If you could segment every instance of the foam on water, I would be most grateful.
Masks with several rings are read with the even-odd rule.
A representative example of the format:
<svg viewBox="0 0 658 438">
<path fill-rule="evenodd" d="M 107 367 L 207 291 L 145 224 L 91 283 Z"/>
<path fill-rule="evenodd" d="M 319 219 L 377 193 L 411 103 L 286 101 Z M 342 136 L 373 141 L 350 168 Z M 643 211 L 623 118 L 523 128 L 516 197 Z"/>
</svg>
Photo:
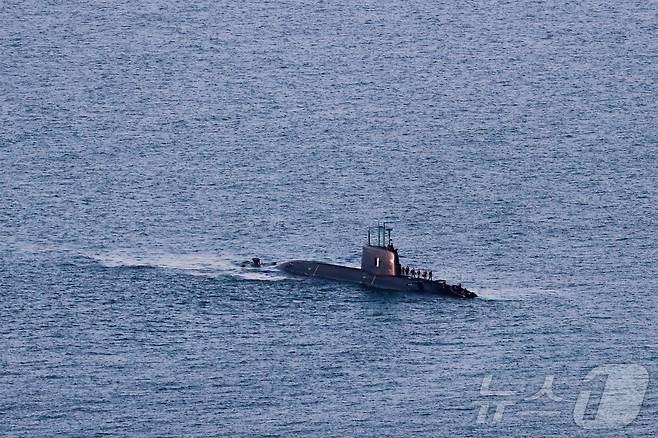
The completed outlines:
<svg viewBox="0 0 658 438">
<path fill-rule="evenodd" d="M 179 271 L 191 275 L 213 277 L 233 277 L 247 280 L 270 281 L 277 281 L 289 279 L 271 266 L 266 266 L 259 268 L 244 267 L 243 264 L 248 263 L 248 258 L 229 253 L 219 254 L 193 253 L 184 254 L 150 253 L 142 253 L 132 250 L 121 250 L 87 255 L 104 266 L 113 268 L 120 267 L 148 267 Z"/>
<path fill-rule="evenodd" d="M 478 296 L 481 299 L 489 301 L 509 301 L 532 300 L 538 298 L 543 298 L 549 295 L 557 295 L 558 291 L 546 289 L 534 289 L 512 288 L 496 288 L 494 289 L 472 289 Z"/>
</svg>

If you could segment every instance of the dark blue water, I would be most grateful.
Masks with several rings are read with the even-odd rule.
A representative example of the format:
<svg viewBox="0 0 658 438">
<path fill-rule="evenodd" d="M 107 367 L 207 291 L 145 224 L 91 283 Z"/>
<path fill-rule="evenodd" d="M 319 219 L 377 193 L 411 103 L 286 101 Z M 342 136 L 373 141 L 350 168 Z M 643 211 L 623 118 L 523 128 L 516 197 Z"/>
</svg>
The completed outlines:
<svg viewBox="0 0 658 438">
<path fill-rule="evenodd" d="M 381 1 L 219 1 L 77 2 L 4 0 L 0 12 L 0 435 L 322 435 L 538 436 L 569 435 L 653 436 L 658 429 L 658 218 L 658 4 L 654 1 Z M 471 301 L 369 290 L 356 286 L 289 278 L 277 272 L 250 272 L 235 264 L 256 255 L 271 261 L 302 257 L 357 265 L 366 227 L 379 219 L 391 220 L 403 263 L 433 269 L 435 276 L 461 283 L 482 296 Z M 590 370 L 610 364 L 635 364 L 648 371 L 648 386 L 638 416 L 625 427 L 593 431 L 577 425 L 573 408 L 581 391 L 601 394 L 603 381 L 583 382 Z M 482 402 L 512 399 L 500 422 L 477 420 Z M 524 401 L 539 391 L 547 376 L 553 376 L 553 399 Z M 492 375 L 491 390 L 514 392 L 509 396 L 490 396 L 480 390 L 485 376 Z M 586 415 L 596 418 L 595 396 Z M 552 409 L 556 414 L 527 414 Z"/>
</svg>

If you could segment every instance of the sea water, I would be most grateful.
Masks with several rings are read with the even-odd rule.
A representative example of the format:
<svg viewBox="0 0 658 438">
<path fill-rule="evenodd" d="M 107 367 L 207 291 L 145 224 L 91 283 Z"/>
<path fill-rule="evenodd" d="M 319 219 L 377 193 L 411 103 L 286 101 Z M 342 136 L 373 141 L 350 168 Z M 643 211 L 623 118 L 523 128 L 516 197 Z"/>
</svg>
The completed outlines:
<svg viewBox="0 0 658 438">
<path fill-rule="evenodd" d="M 654 1 L 319 1 L 23 1 L 3 0 L 0 13 L 0 435 L 190 435 L 443 436 L 654 435 L 657 429 L 658 179 L 658 4 Z M 358 266 L 367 226 L 388 220 L 404 265 L 433 270 L 434 275 L 479 293 L 474 301 L 367 289 L 353 285 L 290 277 L 272 269 L 245 269 L 239 264 L 257 255 L 266 262 L 311 259 Z M 611 389 L 615 377 L 637 392 L 626 399 Z"/>
</svg>

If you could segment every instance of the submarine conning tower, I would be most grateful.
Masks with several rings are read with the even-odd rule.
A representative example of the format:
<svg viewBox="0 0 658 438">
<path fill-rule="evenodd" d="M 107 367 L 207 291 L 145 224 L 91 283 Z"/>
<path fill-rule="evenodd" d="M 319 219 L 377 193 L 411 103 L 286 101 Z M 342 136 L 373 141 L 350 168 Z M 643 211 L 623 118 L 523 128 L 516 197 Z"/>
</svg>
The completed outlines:
<svg viewBox="0 0 658 438">
<path fill-rule="evenodd" d="M 371 274 L 379 276 L 399 276 L 401 272 L 401 267 L 397 250 L 393 245 L 391 238 L 391 234 L 392 228 L 388 227 L 384 224 L 368 228 L 368 242 L 363 248 L 361 262 L 361 269 Z M 372 233 L 376 231 L 376 243 Z"/>
</svg>

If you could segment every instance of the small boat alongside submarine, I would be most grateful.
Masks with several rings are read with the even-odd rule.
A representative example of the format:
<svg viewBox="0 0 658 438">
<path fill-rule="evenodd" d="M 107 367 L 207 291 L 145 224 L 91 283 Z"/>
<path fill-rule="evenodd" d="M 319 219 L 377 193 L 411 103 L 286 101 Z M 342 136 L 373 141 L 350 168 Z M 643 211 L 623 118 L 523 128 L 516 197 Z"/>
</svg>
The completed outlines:
<svg viewBox="0 0 658 438">
<path fill-rule="evenodd" d="M 355 283 L 374 288 L 408 292 L 417 292 L 448 295 L 460 298 L 473 298 L 478 296 L 460 285 L 450 285 L 444 280 L 432 280 L 431 275 L 409 275 L 408 269 L 403 269 L 400 263 L 398 252 L 391 240 L 391 229 L 384 224 L 368 228 L 368 243 L 363 247 L 360 268 L 349 267 L 314 261 L 298 260 L 289 261 L 279 264 L 276 268 L 287 273 L 331 280 Z M 373 229 L 378 233 L 376 243 L 371 239 Z"/>
</svg>

